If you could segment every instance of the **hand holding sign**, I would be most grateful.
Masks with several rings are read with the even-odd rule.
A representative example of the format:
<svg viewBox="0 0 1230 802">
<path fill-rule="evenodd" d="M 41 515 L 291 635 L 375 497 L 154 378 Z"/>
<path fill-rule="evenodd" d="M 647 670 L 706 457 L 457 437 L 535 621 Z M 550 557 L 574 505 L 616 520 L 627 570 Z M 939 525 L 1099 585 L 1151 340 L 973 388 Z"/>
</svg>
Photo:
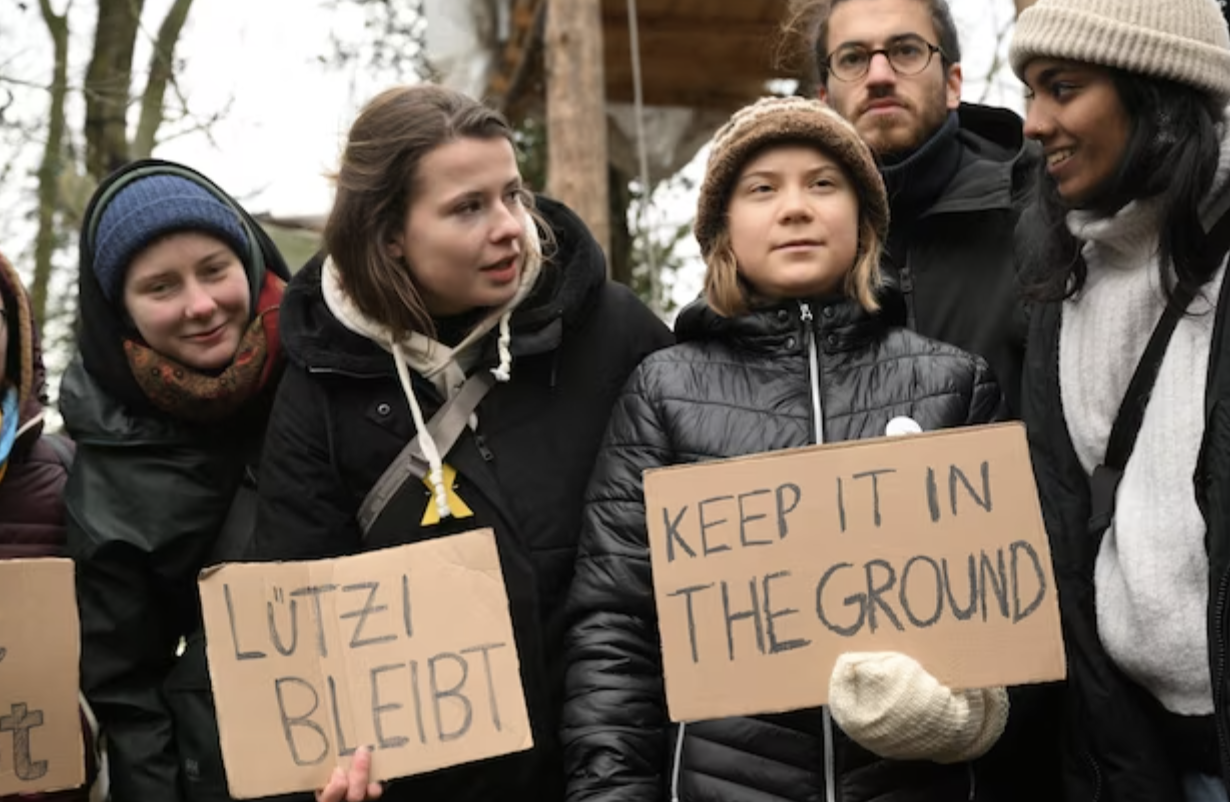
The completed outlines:
<svg viewBox="0 0 1230 802">
<path fill-rule="evenodd" d="M 310 562 L 226 565 L 203 573 L 200 586 L 210 668 L 229 790 L 234 798 L 247 798 L 316 789 L 332 798 L 340 786 L 332 780 L 334 767 L 358 763 L 358 747 L 369 743 L 379 752 L 370 765 L 371 780 L 403 776 L 531 748 L 532 742 L 504 582 L 492 531 L 482 530 L 350 557 Z M 346 780 L 347 794 L 365 792 L 361 766 Z"/>
<path fill-rule="evenodd" d="M 383 786 L 376 782 L 369 782 L 371 770 L 372 753 L 371 748 L 365 746 L 357 750 L 348 773 L 339 768 L 335 768 L 329 783 L 325 788 L 316 792 L 316 802 L 363 802 L 380 799 L 383 793 Z"/>
<path fill-rule="evenodd" d="M 841 654 L 834 666 L 829 685 L 829 708 L 834 719 L 845 733 L 865 748 L 881 757 L 900 760 L 927 760 L 942 763 L 966 762 L 985 754 L 996 742 L 1006 726 L 1009 707 L 1006 691 L 1002 688 L 967 690 L 953 690 L 941 684 L 914 659 L 898 652 L 858 653 Z"/>
<path fill-rule="evenodd" d="M 895 651 L 910 655 L 941 683 L 958 688 L 984 688 L 1063 678 L 1064 659 L 1051 563 L 1022 425 L 1010 424 L 839 444 L 647 471 L 643 482 L 668 705 L 672 720 L 689 721 L 808 708 L 827 703 L 829 674 L 840 654 L 857 651 Z"/>
</svg>

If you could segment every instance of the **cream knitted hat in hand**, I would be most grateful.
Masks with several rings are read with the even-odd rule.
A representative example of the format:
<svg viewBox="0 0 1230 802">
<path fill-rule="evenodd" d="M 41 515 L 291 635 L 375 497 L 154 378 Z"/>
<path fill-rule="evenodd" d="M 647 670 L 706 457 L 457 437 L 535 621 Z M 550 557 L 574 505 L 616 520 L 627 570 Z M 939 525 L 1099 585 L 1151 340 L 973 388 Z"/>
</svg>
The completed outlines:
<svg viewBox="0 0 1230 802">
<path fill-rule="evenodd" d="M 730 192 L 744 164 L 761 149 L 775 143 L 812 143 L 842 165 L 858 189 L 861 210 L 871 221 L 883 241 L 887 236 L 889 213 L 885 187 L 872 155 L 851 124 L 820 101 L 797 97 L 770 97 L 761 99 L 737 111 L 715 135 L 699 195 L 694 230 L 703 257 L 709 255 L 720 232 L 725 228 Z"/>
<path fill-rule="evenodd" d="M 1216 0 L 1040 0 L 1021 14 L 1017 22 L 1010 49 L 1010 61 L 1015 74 L 1022 79 L 1027 63 L 1040 56 L 1089 63 L 1187 84 L 1207 92 L 1220 106 L 1230 100 L 1230 35 Z"/>
<path fill-rule="evenodd" d="M 1004 688 L 954 691 L 944 686 L 911 657 L 897 652 L 845 653 L 837 659 L 830 680 L 829 708 L 834 720 L 848 736 L 868 750 L 884 758 L 903 760 L 928 760 L 940 763 L 953 763 L 971 760 L 987 752 L 996 742 L 1006 726 L 1010 703 Z"/>
</svg>

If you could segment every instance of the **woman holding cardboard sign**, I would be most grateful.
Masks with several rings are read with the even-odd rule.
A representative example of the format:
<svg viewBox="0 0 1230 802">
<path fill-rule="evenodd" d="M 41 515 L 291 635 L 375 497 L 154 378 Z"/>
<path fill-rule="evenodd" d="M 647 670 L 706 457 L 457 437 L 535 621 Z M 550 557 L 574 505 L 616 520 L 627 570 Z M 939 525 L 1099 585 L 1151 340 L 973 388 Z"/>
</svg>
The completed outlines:
<svg viewBox="0 0 1230 802">
<path fill-rule="evenodd" d="M 1069 662 L 1066 789 L 1070 799 L 1225 801 L 1230 787 L 1230 675 L 1227 671 L 1230 570 L 1230 416 L 1230 349 L 1225 274 L 1230 232 L 1230 36 L 1215 0 L 1041 0 L 1021 14 L 1009 55 L 1014 70 L 1027 86 L 1030 102 L 1024 134 L 1038 141 L 1047 155 L 1039 196 L 1023 218 L 1019 234 L 1035 296 L 1025 372 L 1024 415 L 1055 567 Z"/>
<path fill-rule="evenodd" d="M 885 189 L 871 154 L 850 124 L 816 100 L 765 99 L 740 111 L 716 134 L 700 196 L 695 232 L 707 265 L 704 300 L 684 310 L 675 330 L 681 344 L 651 356 L 638 368 L 616 408 L 590 488 L 576 576 L 569 599 L 568 665 L 564 733 L 570 800 L 926 800 L 1015 799 L 1026 795 L 1011 786 L 1031 768 L 1022 760 L 1017 778 L 970 763 L 996 745 L 1009 716 L 1006 690 L 953 691 L 941 685 L 910 657 L 892 653 L 842 655 L 829 678 L 830 707 L 787 714 L 697 722 L 671 730 L 667 718 L 641 481 L 645 469 L 895 433 L 898 429 L 929 430 L 996 421 L 1003 411 L 1000 392 L 982 360 L 899 327 L 900 296 L 881 285 L 878 262 L 888 216 Z"/>
<path fill-rule="evenodd" d="M 106 735 L 113 802 L 227 799 L 206 664 L 196 576 L 205 564 L 241 558 L 255 519 L 255 495 L 251 483 L 272 396 L 283 365 L 277 335 L 277 309 L 288 272 L 275 246 L 240 206 L 205 177 L 182 165 L 153 160 L 133 163 L 105 179 L 86 211 L 80 245 L 78 358 L 67 368 L 58 399 L 67 429 L 79 445 L 66 490 L 68 547 L 76 563 L 82 639 L 81 680 Z M 177 657 L 177 647 L 186 637 L 187 649 Z"/>
<path fill-rule="evenodd" d="M 337 198 L 325 230 L 326 258 L 295 275 L 283 306 L 283 337 L 291 361 L 274 411 L 263 463 L 256 558 L 301 559 L 351 554 L 489 527 L 494 529 L 509 600 L 535 747 L 526 752 L 391 782 L 383 798 L 415 800 L 559 799 L 563 782 L 556 731 L 561 700 L 560 615 L 572 571 L 585 483 L 618 390 L 642 357 L 670 342 L 669 331 L 625 288 L 607 281 L 602 253 L 578 217 L 559 203 L 533 197 L 521 181 L 509 126 L 500 115 L 466 96 L 440 87 L 421 85 L 387 90 L 367 104 L 352 127 L 337 176 Z M 386 482 L 400 464 L 424 467 Z"/>
</svg>

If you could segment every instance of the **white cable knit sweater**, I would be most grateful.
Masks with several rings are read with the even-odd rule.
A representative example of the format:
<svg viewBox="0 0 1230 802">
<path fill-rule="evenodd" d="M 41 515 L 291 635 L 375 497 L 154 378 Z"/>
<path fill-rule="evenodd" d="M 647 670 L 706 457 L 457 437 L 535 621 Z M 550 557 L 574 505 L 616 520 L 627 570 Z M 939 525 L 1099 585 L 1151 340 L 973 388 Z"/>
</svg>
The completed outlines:
<svg viewBox="0 0 1230 802">
<path fill-rule="evenodd" d="M 1095 571 L 1097 621 L 1102 643 L 1117 665 L 1173 712 L 1188 716 L 1212 713 L 1213 701 L 1207 651 L 1208 562 L 1204 542 L 1206 526 L 1194 498 L 1193 478 L 1204 427 L 1204 399 L 1215 306 L 1224 273 L 1224 265 L 1177 326 L 1166 353 L 1135 447 L 1118 490 L 1115 519 L 1100 548 Z M 1069 228 L 1085 243 L 1083 252 L 1089 267 L 1088 282 L 1079 297 L 1064 304 L 1060 344 L 1060 384 L 1064 412 L 1072 442 L 1084 468 L 1090 472 L 1101 462 L 1118 409 L 1134 371 L 1165 305 L 1156 270 L 1158 212 L 1149 202 L 1129 204 L 1114 218 L 1097 220 L 1079 210 L 1068 215 Z M 1214 189 L 1224 186 L 1230 173 L 1230 136 L 1224 136 Z"/>
</svg>

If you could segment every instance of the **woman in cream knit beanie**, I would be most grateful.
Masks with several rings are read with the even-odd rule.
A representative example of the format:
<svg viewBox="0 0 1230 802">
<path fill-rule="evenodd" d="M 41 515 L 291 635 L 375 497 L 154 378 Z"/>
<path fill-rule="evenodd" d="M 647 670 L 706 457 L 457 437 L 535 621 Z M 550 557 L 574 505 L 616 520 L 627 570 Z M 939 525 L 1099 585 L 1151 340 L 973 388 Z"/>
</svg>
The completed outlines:
<svg viewBox="0 0 1230 802">
<path fill-rule="evenodd" d="M 1226 341 L 1225 248 L 1208 235 L 1230 206 L 1230 35 L 1216 0 L 1040 0 L 1020 16 L 1010 51 L 1011 65 L 1029 89 L 1025 135 L 1039 142 L 1046 157 L 1037 197 L 1020 221 L 1018 259 L 1035 300 L 1027 348 L 1023 407 L 1055 566 L 1069 661 L 1066 790 L 1068 799 L 1226 801 L 1230 748 L 1230 678 L 1227 671 L 1230 600 L 1230 460 L 1230 344 Z M 1155 357 L 1143 357 L 1167 306 L 1183 313 Z M 1153 378 L 1144 388 L 1132 381 L 1143 361 Z M 1120 415 L 1120 405 L 1144 411 L 1138 418 Z"/>
<path fill-rule="evenodd" d="M 833 442 L 991 422 L 1003 415 L 1002 395 L 983 360 L 902 328 L 904 302 L 893 289 L 880 286 L 878 260 L 889 217 L 884 185 L 867 146 L 847 121 L 816 99 L 763 99 L 735 113 L 714 138 L 693 227 L 707 266 L 704 298 L 681 312 L 674 327 L 679 344 L 648 357 L 628 383 L 612 416 L 591 482 L 575 577 L 570 592 L 564 739 L 569 798 L 749 802 L 756 800 L 868 801 L 1022 800 L 1014 791 L 1006 765 L 979 770 L 976 784 L 969 764 L 997 744 L 1010 716 L 1006 689 L 953 689 L 929 673 L 937 669 L 898 652 L 851 652 L 828 664 L 815 655 L 799 664 L 827 705 L 779 716 L 735 717 L 690 722 L 669 734 L 641 476 L 648 469 Z M 773 598 L 795 598 L 799 638 L 833 638 L 814 602 L 820 566 L 808 566 Z M 737 650 L 757 647 L 737 636 Z M 817 527 L 801 536 L 824 536 Z"/>
</svg>

